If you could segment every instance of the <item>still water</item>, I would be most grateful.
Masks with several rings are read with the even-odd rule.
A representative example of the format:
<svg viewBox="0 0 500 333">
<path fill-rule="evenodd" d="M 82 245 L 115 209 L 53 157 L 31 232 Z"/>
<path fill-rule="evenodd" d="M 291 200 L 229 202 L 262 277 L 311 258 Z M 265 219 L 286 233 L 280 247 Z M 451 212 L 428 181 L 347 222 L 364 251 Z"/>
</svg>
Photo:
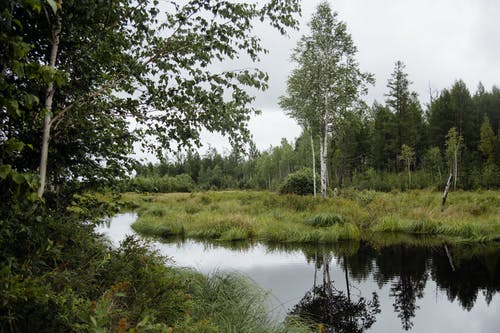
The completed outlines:
<svg viewBox="0 0 500 333">
<path fill-rule="evenodd" d="M 186 240 L 166 242 L 155 241 L 154 246 L 163 254 L 171 258 L 175 265 L 194 268 L 201 272 L 209 274 L 216 271 L 238 271 L 249 277 L 269 293 L 269 311 L 276 319 L 282 319 L 289 313 L 300 314 L 313 313 L 317 321 L 330 323 L 335 332 L 475 332 L 500 333 L 500 245 L 440 245 L 434 242 L 424 240 L 425 246 L 411 246 L 398 244 L 394 240 L 383 246 L 379 243 L 352 242 L 326 246 L 268 246 L 261 244 L 228 244 L 208 243 Z M 108 224 L 99 228 L 116 246 L 126 235 L 134 234 L 130 226 L 137 217 L 134 213 L 116 215 Z"/>
</svg>

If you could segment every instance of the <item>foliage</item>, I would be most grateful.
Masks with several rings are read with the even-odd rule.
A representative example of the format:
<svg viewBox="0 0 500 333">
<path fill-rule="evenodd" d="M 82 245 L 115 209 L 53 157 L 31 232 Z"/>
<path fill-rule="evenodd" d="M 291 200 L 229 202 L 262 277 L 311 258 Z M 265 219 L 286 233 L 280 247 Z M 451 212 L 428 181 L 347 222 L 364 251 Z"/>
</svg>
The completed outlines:
<svg viewBox="0 0 500 333">
<path fill-rule="evenodd" d="M 123 184 L 122 191 L 147 192 L 151 192 L 155 193 L 160 192 L 164 193 L 175 192 L 191 192 L 194 188 L 194 183 L 190 175 L 186 174 L 180 174 L 175 176 L 151 177 L 140 177 L 142 176 L 135 177 Z"/>
<path fill-rule="evenodd" d="M 193 271 L 171 267 L 168 258 L 159 256 L 148 244 L 133 237 L 126 238 L 117 249 L 110 247 L 108 242 L 94 232 L 92 223 L 81 221 L 92 211 L 102 215 L 105 207 L 109 207 L 108 213 L 113 213 L 113 196 L 87 193 L 73 198 L 70 210 L 55 211 L 41 205 L 35 211 L 24 215 L 19 212 L 7 220 L 1 219 L 0 242 L 2 249 L 0 264 L 0 298 L 0 331 L 17 332 L 34 331 L 41 332 L 66 332 L 71 331 L 94 332 L 115 331 L 166 332 L 179 330 L 191 332 L 229 332 L 235 329 L 240 332 L 274 332 L 303 331 L 302 327 L 295 325 L 286 326 L 271 323 L 264 306 L 265 293 L 243 277 L 237 275 L 220 273 L 207 277 Z M 33 214 L 38 214 L 41 219 L 33 219 Z"/>
<path fill-rule="evenodd" d="M 495 144 L 496 138 L 487 115 L 484 115 L 483 122 L 481 126 L 480 133 L 481 140 L 478 149 L 483 153 L 489 164 L 494 163 L 494 158 Z"/>
<path fill-rule="evenodd" d="M 405 144 L 404 143 L 401 149 L 401 154 L 399 158 L 405 162 L 407 167 L 407 171 L 409 176 L 408 181 L 408 189 L 411 189 L 411 165 L 414 161 L 415 157 L 415 152 L 413 148 Z"/>
<path fill-rule="evenodd" d="M 288 175 L 285 179 L 283 183 L 280 188 L 280 193 L 285 194 L 293 194 L 304 195 L 313 194 L 313 176 L 312 169 L 304 168 Z"/>
<path fill-rule="evenodd" d="M 305 128 L 312 132 L 319 134 L 321 178 L 321 189 L 322 197 L 326 197 L 326 192 L 328 137 L 332 127 L 338 126 L 344 116 L 346 116 L 360 105 L 360 96 L 366 93 L 366 85 L 374 81 L 370 73 L 362 73 L 355 58 L 357 50 L 344 22 L 339 21 L 336 12 L 332 12 L 330 5 L 325 1 L 319 4 L 310 22 L 310 33 L 302 37 L 295 50 L 292 58 L 297 64 L 297 68 L 293 70 L 288 80 L 286 96 L 281 97 L 280 103 L 283 108 Z"/>
<path fill-rule="evenodd" d="M 422 110 L 418 101 L 418 97 L 416 93 L 410 92 L 409 87 L 411 83 L 408 78 L 408 74 L 404 72 L 406 65 L 401 61 L 396 61 L 394 69 L 388 82 L 387 86 L 389 90 L 387 94 L 387 106 L 394 113 L 395 129 L 395 142 L 399 148 L 405 145 L 407 146 L 418 147 L 418 153 L 420 154 L 422 130 Z"/>
<path fill-rule="evenodd" d="M 181 3 L 174 2 L 160 4 L 157 0 L 143 1 L 137 4 L 127 0 L 114 0 L 89 4 L 78 1 L 57 2 L 53 1 L 12 1 L 3 1 L 0 8 L 2 31 L 0 42 L 2 53 L 0 67 L 2 74 L 0 83 L 1 125 L 0 154 L 4 163 L 17 170 L 36 172 L 49 154 L 48 167 L 51 187 L 77 180 L 98 183 L 110 181 L 130 170 L 133 143 L 143 138 L 152 139 L 145 145 L 162 156 L 162 150 L 170 150 L 174 142 L 182 146 L 200 143 L 200 132 L 202 127 L 228 135 L 232 143 L 237 144 L 249 138 L 247 124 L 250 114 L 257 112 L 249 105 L 253 99 L 245 87 L 267 89 L 268 75 L 259 69 L 216 70 L 223 61 L 231 61 L 243 54 L 256 62 L 266 51 L 261 45 L 259 37 L 252 32 L 256 20 L 265 21 L 282 33 L 298 24 L 295 14 L 300 10 L 297 0 L 275 0 L 264 3 L 193 0 Z M 21 154 L 5 159 L 4 155 L 14 143 L 29 147 Z M 133 129 L 128 125 L 132 119 L 136 125 Z M 42 129 L 45 137 L 40 147 Z M 42 180 L 44 167 L 39 169 Z"/>
</svg>

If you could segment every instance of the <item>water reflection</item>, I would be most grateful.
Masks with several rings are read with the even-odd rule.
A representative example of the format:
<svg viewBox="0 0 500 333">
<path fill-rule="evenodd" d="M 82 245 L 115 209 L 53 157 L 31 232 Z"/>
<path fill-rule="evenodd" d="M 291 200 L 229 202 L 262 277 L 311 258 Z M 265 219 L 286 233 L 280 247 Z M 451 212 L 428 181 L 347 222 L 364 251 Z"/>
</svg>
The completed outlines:
<svg viewBox="0 0 500 333">
<path fill-rule="evenodd" d="M 345 274 L 346 293 L 336 288 L 330 272 L 331 255 L 324 253 L 320 256 L 316 251 L 315 256 L 315 265 L 313 285 L 312 289 L 308 291 L 298 304 L 293 307 L 289 314 L 301 317 L 308 321 L 316 324 L 321 332 L 346 332 L 361 333 L 370 328 L 376 320 L 376 314 L 380 313 L 380 306 L 377 293 L 373 292 L 371 301 L 359 296 L 352 296 L 347 264 L 348 260 L 346 256 L 342 256 L 343 265 Z M 318 270 L 322 270 L 322 276 L 321 283 L 317 284 Z"/>
<path fill-rule="evenodd" d="M 383 238 L 357 242 L 347 242 L 330 245 L 262 244 L 245 242 L 239 243 L 204 242 L 181 239 L 155 240 L 155 245 L 163 254 L 174 258 L 176 265 L 193 267 L 206 274 L 218 269 L 240 271 L 254 280 L 272 295 L 270 309 L 278 308 L 277 318 L 283 319 L 290 314 L 298 315 L 324 325 L 324 332 L 394 332 L 403 331 L 426 332 L 497 332 L 500 326 L 500 244 L 447 244 L 440 239 L 420 238 L 406 236 L 388 235 Z M 118 224 L 113 221 L 108 229 L 104 225 L 101 230 L 109 235 L 115 244 L 127 233 L 131 233 L 129 225 L 134 216 L 128 216 L 128 220 Z"/>
</svg>

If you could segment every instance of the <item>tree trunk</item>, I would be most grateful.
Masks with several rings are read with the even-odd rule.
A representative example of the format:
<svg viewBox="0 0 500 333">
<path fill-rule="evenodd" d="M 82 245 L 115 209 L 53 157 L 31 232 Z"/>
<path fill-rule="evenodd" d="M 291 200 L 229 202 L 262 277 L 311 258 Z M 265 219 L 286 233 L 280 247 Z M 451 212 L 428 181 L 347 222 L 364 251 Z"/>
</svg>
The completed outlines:
<svg viewBox="0 0 500 333">
<path fill-rule="evenodd" d="M 447 246 L 445 243 L 444 247 L 447 257 L 449 261 L 450 266 L 453 272 L 454 270 L 455 272 L 455 267 L 453 261 L 453 259 L 450 252 L 449 251 Z"/>
<path fill-rule="evenodd" d="M 327 132 L 325 131 L 324 135 L 323 133 L 323 138 L 321 138 L 320 143 L 320 164 L 321 184 L 321 194 L 322 198 L 326 198 L 327 178 Z"/>
<path fill-rule="evenodd" d="M 313 178 L 313 192 L 315 198 L 316 196 L 317 189 L 316 184 L 316 173 L 315 156 L 314 141 L 312 131 L 310 128 L 311 151 L 312 149 L 312 160 Z"/>
<path fill-rule="evenodd" d="M 39 171 L 40 185 L 38 191 L 38 195 L 41 199 L 44 193 L 46 185 L 47 168 L 48 158 L 48 152 L 49 146 L 52 115 L 52 107 L 55 90 L 53 81 L 48 83 L 44 108 L 46 113 L 44 117 L 44 121 L 42 143 L 40 161 Z M 60 40 L 61 24 L 61 18 L 57 13 L 55 24 L 52 32 L 51 49 L 49 63 L 49 67 L 54 70 L 55 68 L 58 50 Z"/>
<path fill-rule="evenodd" d="M 443 192 L 442 205 L 441 211 L 445 210 L 444 209 L 445 204 L 450 187 L 452 178 L 452 174 L 451 172 L 448 178 L 444 193 Z"/>
<path fill-rule="evenodd" d="M 458 148 L 454 153 L 454 160 L 453 177 L 453 190 L 456 191 L 457 180 L 458 174 Z"/>
<path fill-rule="evenodd" d="M 411 189 L 411 162 L 408 158 L 407 164 L 409 179 L 409 184 L 408 189 Z"/>
<path fill-rule="evenodd" d="M 351 302 L 350 286 L 348 273 L 347 260 L 346 256 L 344 254 L 343 259 L 345 275 L 346 286 L 348 301 Z"/>
</svg>

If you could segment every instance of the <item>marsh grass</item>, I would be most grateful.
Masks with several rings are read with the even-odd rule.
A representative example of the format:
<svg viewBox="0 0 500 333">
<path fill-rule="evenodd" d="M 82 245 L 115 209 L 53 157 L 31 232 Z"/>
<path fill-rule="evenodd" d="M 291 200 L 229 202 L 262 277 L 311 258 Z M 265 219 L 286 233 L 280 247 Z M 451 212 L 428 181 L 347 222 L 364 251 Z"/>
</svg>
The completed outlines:
<svg viewBox="0 0 500 333">
<path fill-rule="evenodd" d="M 266 305 L 268 294 L 248 278 L 237 273 L 228 273 L 216 272 L 207 277 L 201 278 L 193 282 L 191 286 L 193 295 L 194 307 L 192 315 L 195 322 L 204 324 L 199 326 L 193 331 L 214 332 L 261 332 L 265 333 L 310 332 L 306 326 L 291 318 L 283 323 L 278 324 L 274 322 Z"/>
<path fill-rule="evenodd" d="M 494 191 L 474 192 L 451 192 L 446 208 L 441 212 L 441 194 L 436 192 L 421 190 L 413 191 L 384 193 L 369 191 L 345 191 L 340 197 L 328 199 L 315 198 L 311 196 L 281 195 L 269 192 L 240 191 L 160 194 L 146 196 L 134 193 L 124 193 L 124 200 L 138 205 L 138 220 L 132 226 L 138 233 L 165 237 L 174 236 L 225 241 L 254 240 L 272 243 L 330 243 L 342 240 L 358 240 L 374 233 L 402 233 L 414 235 L 446 236 L 451 238 L 473 241 L 491 241 L 500 239 L 500 194 Z"/>
<path fill-rule="evenodd" d="M 341 216 L 337 214 L 320 214 L 306 220 L 305 219 L 304 224 L 309 225 L 315 227 L 329 227 L 338 224 L 343 224 L 345 219 Z"/>
</svg>

